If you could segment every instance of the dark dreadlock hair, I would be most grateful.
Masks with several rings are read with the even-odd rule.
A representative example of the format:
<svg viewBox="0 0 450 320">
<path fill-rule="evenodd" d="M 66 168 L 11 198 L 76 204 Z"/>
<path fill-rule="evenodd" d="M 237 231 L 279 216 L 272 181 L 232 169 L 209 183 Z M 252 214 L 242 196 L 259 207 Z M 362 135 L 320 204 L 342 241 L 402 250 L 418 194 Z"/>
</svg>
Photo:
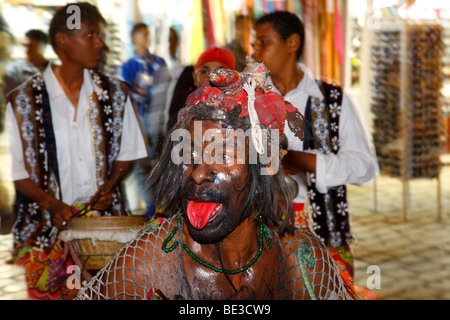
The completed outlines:
<svg viewBox="0 0 450 320">
<path fill-rule="evenodd" d="M 245 204 L 243 217 L 246 218 L 255 213 L 255 218 L 260 217 L 267 224 L 275 226 L 282 233 L 294 230 L 294 224 L 292 202 L 292 196 L 285 180 L 282 167 L 273 175 L 261 175 L 261 170 L 264 166 L 258 157 L 257 164 L 248 164 L 248 174 L 246 184 L 249 192 L 249 196 Z M 200 102 L 189 115 L 180 119 L 172 128 L 166 137 L 161 155 L 148 177 L 146 185 L 153 200 L 163 211 L 165 216 L 169 217 L 182 211 L 182 207 L 180 197 L 182 184 L 183 164 L 176 165 L 171 158 L 172 149 L 177 142 L 171 141 L 171 133 L 178 129 L 188 130 L 193 120 L 217 120 L 217 109 Z M 249 118 L 239 116 L 241 109 L 237 107 L 227 113 L 227 122 L 221 120 L 222 126 L 246 130 L 250 128 Z M 268 139 L 268 150 L 270 150 L 270 139 Z"/>
</svg>

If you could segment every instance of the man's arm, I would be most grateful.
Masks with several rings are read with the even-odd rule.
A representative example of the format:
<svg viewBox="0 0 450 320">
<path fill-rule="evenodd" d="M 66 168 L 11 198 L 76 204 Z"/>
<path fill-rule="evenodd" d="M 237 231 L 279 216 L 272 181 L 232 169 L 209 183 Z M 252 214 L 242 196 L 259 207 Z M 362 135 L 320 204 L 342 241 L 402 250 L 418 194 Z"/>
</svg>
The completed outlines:
<svg viewBox="0 0 450 320">
<path fill-rule="evenodd" d="M 70 206 L 57 199 L 51 195 L 46 192 L 32 181 L 30 178 L 16 181 L 14 183 L 16 190 L 28 198 L 36 202 L 42 208 L 50 212 L 52 219 L 53 225 L 59 229 L 64 229 L 67 227 L 62 225 L 62 223 L 69 220 L 72 215 L 72 211 Z"/>
<path fill-rule="evenodd" d="M 331 153 L 326 155 L 321 153 L 317 150 L 312 150 L 304 152 L 298 151 L 289 151 L 283 160 L 286 172 L 292 174 L 304 172 L 308 172 L 315 173 L 316 187 L 319 192 L 326 193 L 328 188 L 349 184 L 362 185 L 369 182 L 378 174 L 379 170 L 375 150 L 371 140 L 356 108 L 352 101 L 344 94 L 342 110 L 339 126 L 339 144 L 340 148 L 337 154 Z"/>
<path fill-rule="evenodd" d="M 304 152 L 300 151 L 292 151 L 290 150 L 285 156 L 282 161 L 284 169 L 287 174 L 297 174 L 307 172 L 316 172 L 316 155 L 314 154 Z"/>
<path fill-rule="evenodd" d="M 131 166 L 132 161 L 114 161 L 113 167 L 111 175 L 109 179 L 103 185 L 99 187 L 95 195 L 90 199 L 98 198 L 98 199 L 92 208 L 95 210 L 105 210 L 109 208 L 112 204 L 113 200 L 112 193 L 121 182 L 125 178 L 129 171 Z"/>
<path fill-rule="evenodd" d="M 53 196 L 49 194 L 30 179 L 28 172 L 25 170 L 22 147 L 19 130 L 12 108 L 11 103 L 8 103 L 6 109 L 6 123 L 8 123 L 8 129 L 11 139 L 12 172 L 11 174 L 11 178 L 14 182 L 15 189 L 28 198 L 34 201 L 42 208 L 48 211 L 51 215 L 53 225 L 59 229 L 66 229 L 61 224 L 65 221 L 69 220 L 72 214 L 70 206 L 57 199 Z"/>
</svg>

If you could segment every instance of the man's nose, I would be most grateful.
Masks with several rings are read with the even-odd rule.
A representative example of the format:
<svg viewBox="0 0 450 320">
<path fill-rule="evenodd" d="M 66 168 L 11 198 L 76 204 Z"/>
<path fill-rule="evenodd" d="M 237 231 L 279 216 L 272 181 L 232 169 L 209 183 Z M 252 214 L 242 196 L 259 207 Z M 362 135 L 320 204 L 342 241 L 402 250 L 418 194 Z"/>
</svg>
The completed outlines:
<svg viewBox="0 0 450 320">
<path fill-rule="evenodd" d="M 194 182 L 199 185 L 205 182 L 211 182 L 214 174 L 212 169 L 210 165 L 205 163 L 203 159 L 202 163 L 198 164 L 193 164 L 193 168 L 192 172 L 191 177 Z"/>
<path fill-rule="evenodd" d="M 259 45 L 255 44 L 251 47 L 253 47 L 253 52 L 251 56 L 253 60 L 257 61 L 257 63 L 258 61 L 259 63 L 260 55 Z"/>
<path fill-rule="evenodd" d="M 255 50 L 251 57 L 252 57 L 253 60 L 257 62 L 261 62 L 261 58 L 259 53 L 260 52 Z"/>
<path fill-rule="evenodd" d="M 96 40 L 95 44 L 96 48 L 101 49 L 105 47 L 106 45 L 103 39 L 104 38 L 97 35 L 96 36 Z"/>
</svg>

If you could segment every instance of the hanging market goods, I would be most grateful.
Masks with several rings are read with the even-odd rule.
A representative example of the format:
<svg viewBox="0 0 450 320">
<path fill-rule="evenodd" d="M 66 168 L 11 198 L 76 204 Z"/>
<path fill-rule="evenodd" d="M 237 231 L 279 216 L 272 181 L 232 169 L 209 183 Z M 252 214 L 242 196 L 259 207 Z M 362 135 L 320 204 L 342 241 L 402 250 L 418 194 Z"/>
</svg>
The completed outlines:
<svg viewBox="0 0 450 320">
<path fill-rule="evenodd" d="M 77 299 L 152 299 L 157 291 L 157 299 L 177 299 L 181 297 L 185 299 L 199 299 L 199 293 L 190 289 L 183 266 L 183 251 L 187 251 L 183 242 L 183 220 L 179 214 L 167 220 L 152 221 L 145 226 L 139 236 L 120 250 L 116 256 L 79 291 Z M 272 247 L 276 249 L 277 255 L 279 284 L 274 299 L 349 299 L 354 298 L 348 292 L 338 269 L 325 247 L 311 234 L 301 231 L 293 237 L 281 236 L 270 227 L 263 225 L 260 229 L 263 236 L 258 239 L 263 246 L 262 252 Z M 124 277 L 128 273 L 137 281 L 127 281 Z M 216 272 L 226 272 L 220 269 Z M 243 269 L 235 272 L 243 272 Z"/>
<path fill-rule="evenodd" d="M 381 172 L 391 176 L 398 177 L 401 175 L 401 124 L 400 91 L 400 30 L 393 30 L 391 31 L 381 31 L 376 33 L 375 38 L 371 56 L 372 62 L 372 69 L 374 72 L 373 80 L 371 81 L 372 97 L 371 109 L 373 114 L 374 128 L 373 138 Z"/>
<path fill-rule="evenodd" d="M 395 27 L 375 32 L 375 44 L 372 49 L 372 68 L 374 75 L 372 82 L 372 102 L 371 107 L 374 117 L 374 130 L 373 137 L 381 172 L 393 177 L 402 177 L 407 179 L 422 178 L 437 178 L 440 171 L 441 133 L 441 112 L 442 97 L 441 92 L 443 77 L 442 71 L 443 43 L 441 39 L 442 27 L 438 25 L 420 25 L 406 24 L 403 28 Z"/>
<path fill-rule="evenodd" d="M 441 137 L 442 131 L 441 124 L 442 112 L 441 114 L 442 97 L 441 90 L 443 85 L 442 60 L 444 50 L 443 43 L 441 39 L 442 27 L 438 25 L 427 25 L 423 26 L 411 26 L 407 29 L 408 73 L 407 95 L 406 97 L 407 121 L 408 147 L 408 173 L 411 178 L 434 178 L 438 176 L 440 169 L 440 155 L 442 146 Z"/>
</svg>

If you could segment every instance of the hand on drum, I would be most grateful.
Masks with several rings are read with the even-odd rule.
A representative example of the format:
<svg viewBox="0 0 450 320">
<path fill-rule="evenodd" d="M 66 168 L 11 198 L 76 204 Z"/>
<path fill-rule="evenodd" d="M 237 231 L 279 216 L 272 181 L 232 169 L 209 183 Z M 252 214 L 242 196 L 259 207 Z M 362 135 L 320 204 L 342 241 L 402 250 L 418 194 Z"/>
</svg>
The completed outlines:
<svg viewBox="0 0 450 320">
<path fill-rule="evenodd" d="M 67 229 L 68 221 L 71 219 L 72 215 L 72 210 L 70 206 L 56 199 L 55 199 L 52 204 L 48 209 L 52 217 L 52 221 L 54 226 L 59 229 L 63 230 Z"/>
<path fill-rule="evenodd" d="M 110 187 L 107 183 L 99 187 L 95 195 L 90 199 L 90 203 L 92 203 L 92 209 L 95 210 L 105 210 L 112 206 L 113 198 L 111 191 L 112 191 L 112 187 Z"/>
</svg>

